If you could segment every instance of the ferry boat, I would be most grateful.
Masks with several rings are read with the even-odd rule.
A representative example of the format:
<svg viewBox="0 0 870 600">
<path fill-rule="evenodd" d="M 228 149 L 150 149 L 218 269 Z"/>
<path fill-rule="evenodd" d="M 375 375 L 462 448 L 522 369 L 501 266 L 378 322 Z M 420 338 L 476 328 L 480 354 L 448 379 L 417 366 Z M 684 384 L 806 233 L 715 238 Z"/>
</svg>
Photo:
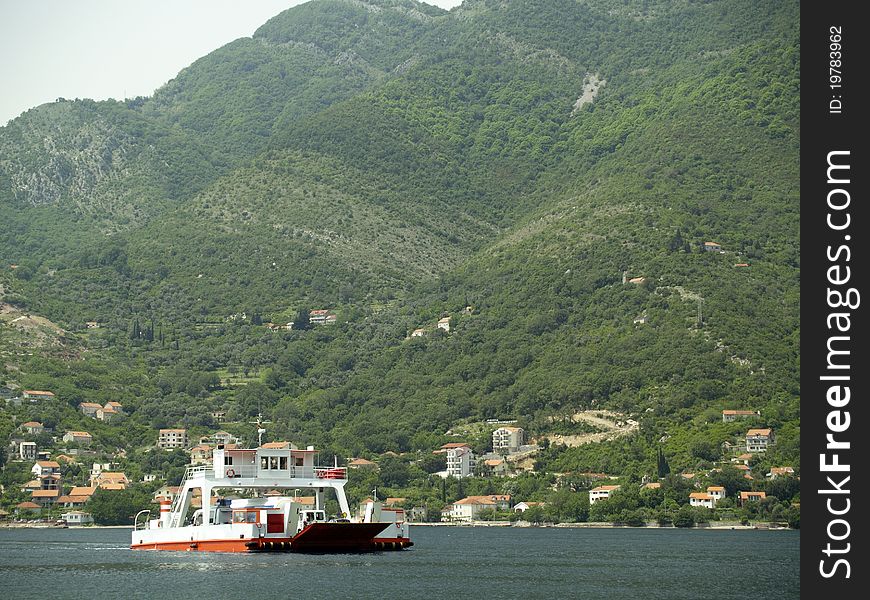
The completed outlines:
<svg viewBox="0 0 870 600">
<path fill-rule="evenodd" d="M 335 466 L 315 466 L 315 448 L 298 449 L 287 443 L 272 443 L 253 449 L 240 449 L 219 445 L 214 449 L 212 465 L 188 466 L 179 492 L 174 499 L 160 502 L 160 516 L 151 519 L 149 510 L 140 511 L 135 518 L 130 547 L 135 550 L 212 551 L 219 552 L 357 552 L 406 549 L 412 545 L 403 509 L 384 508 L 379 501 L 367 501 L 362 517 L 352 518 L 344 488 L 347 482 L 347 468 Z M 278 490 L 285 494 L 292 490 L 303 490 L 315 497 L 314 508 L 292 495 L 262 495 L 268 490 Z M 331 518 L 326 515 L 324 501 L 329 489 L 334 493 L 342 514 Z M 215 498 L 215 490 L 230 490 L 229 495 L 253 497 Z M 192 504 L 198 490 L 202 507 L 194 510 Z"/>
</svg>

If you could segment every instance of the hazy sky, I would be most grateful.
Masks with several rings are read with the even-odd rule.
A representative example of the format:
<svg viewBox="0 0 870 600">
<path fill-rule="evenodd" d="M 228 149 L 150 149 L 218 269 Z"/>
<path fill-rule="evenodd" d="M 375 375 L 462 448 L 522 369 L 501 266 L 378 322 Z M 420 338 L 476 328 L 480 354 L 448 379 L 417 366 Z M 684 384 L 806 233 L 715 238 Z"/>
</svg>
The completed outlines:
<svg viewBox="0 0 870 600">
<path fill-rule="evenodd" d="M 196 59 L 237 38 L 251 35 L 264 22 L 288 7 L 300 4 L 305 0 L 148 0 L 136 2 L 124 0 L 0 0 L 0 127 L 27 109 L 60 97 L 102 99 L 147 96 Z M 446 9 L 459 5 L 462 0 L 426 0 Z"/>
</svg>

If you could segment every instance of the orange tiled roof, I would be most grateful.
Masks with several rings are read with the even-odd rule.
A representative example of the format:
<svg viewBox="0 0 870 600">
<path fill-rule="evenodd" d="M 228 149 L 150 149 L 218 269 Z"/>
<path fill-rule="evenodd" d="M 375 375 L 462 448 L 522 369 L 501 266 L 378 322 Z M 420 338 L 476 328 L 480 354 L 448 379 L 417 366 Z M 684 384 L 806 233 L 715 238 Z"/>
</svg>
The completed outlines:
<svg viewBox="0 0 870 600">
<path fill-rule="evenodd" d="M 43 490 L 34 490 L 31 494 L 33 498 L 42 497 L 46 498 L 57 497 L 61 495 L 59 490 L 56 489 L 52 490 Z"/>
<path fill-rule="evenodd" d="M 764 429 L 751 429 L 747 432 L 746 436 L 770 436 L 771 432 L 771 428 L 766 428 Z"/>
<path fill-rule="evenodd" d="M 289 449 L 291 444 L 286 441 L 277 441 L 273 442 L 268 442 L 261 445 L 260 448 L 269 449 Z"/>
</svg>

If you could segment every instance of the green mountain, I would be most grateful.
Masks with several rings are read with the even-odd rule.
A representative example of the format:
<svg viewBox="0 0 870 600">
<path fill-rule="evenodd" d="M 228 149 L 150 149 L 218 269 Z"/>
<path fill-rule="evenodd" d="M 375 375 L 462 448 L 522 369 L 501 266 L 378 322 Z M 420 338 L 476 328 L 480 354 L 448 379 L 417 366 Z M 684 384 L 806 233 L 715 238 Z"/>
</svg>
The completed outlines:
<svg viewBox="0 0 870 600">
<path fill-rule="evenodd" d="M 150 97 L 126 101 L 61 100 L 28 111 L 0 130 L 0 262 L 17 266 L 5 279 L 7 301 L 78 332 L 85 351 L 77 362 L 45 352 L 7 365 L 6 379 L 54 389 L 67 404 L 124 396 L 126 438 L 102 431 L 104 444 L 144 444 L 157 426 L 211 427 L 211 412 L 224 412 L 244 430 L 259 411 L 272 419 L 275 436 L 328 446 L 341 455 L 433 450 L 453 427 L 494 418 L 517 418 L 534 437 L 558 433 L 565 417 L 583 410 L 616 410 L 640 422 L 637 435 L 575 448 L 552 445 L 538 456 L 541 469 L 599 471 L 639 477 L 654 472 L 659 447 L 675 469 L 699 469 L 719 458 L 721 444 L 738 439 L 748 423 L 721 423 L 722 408 L 761 410 L 757 425 L 775 428 L 779 439 L 765 461 L 799 466 L 799 3 L 725 0 L 715 2 L 472 0 L 449 12 L 409 0 L 318 0 L 288 10 L 265 23 L 251 38 L 238 39 L 194 63 Z M 301 310 L 333 308 L 340 323 L 278 333 L 257 323 L 296 321 Z M 433 330 L 436 320 L 451 316 L 450 333 Z M 722 251 L 706 252 L 704 242 L 718 242 Z M 85 321 L 99 321 L 102 328 L 88 332 Z M 409 338 L 411 330 L 426 327 L 427 335 Z"/>
</svg>

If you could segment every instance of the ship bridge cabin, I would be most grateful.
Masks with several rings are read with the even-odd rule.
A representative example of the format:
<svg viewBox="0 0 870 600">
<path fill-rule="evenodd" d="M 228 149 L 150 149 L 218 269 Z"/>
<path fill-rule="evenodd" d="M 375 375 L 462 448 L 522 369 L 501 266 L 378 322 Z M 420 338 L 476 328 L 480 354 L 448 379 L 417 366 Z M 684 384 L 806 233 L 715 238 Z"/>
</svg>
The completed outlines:
<svg viewBox="0 0 870 600">
<path fill-rule="evenodd" d="M 251 478 L 261 479 L 316 478 L 322 469 L 315 466 L 315 457 L 317 453 L 311 446 L 304 450 L 295 448 L 290 443 L 282 444 L 273 443 L 254 449 L 227 449 L 220 446 L 214 450 L 213 461 L 214 477 L 218 479 Z M 332 471 L 333 478 L 346 478 L 346 474 L 342 468 L 341 471 Z"/>
<path fill-rule="evenodd" d="M 222 522 L 224 518 L 212 508 L 213 491 L 217 489 L 243 489 L 254 490 L 256 495 L 272 489 L 304 489 L 315 492 L 316 509 L 321 510 L 324 505 L 324 491 L 329 488 L 333 489 L 342 511 L 346 514 L 350 513 L 343 487 L 347 482 L 347 472 L 345 467 L 316 465 L 317 452 L 311 445 L 305 449 L 298 449 L 288 442 L 271 442 L 254 449 L 243 449 L 220 445 L 213 450 L 213 463 L 188 467 L 181 491 L 173 503 L 168 521 L 169 526 L 176 527 L 182 526 L 185 516 L 190 508 L 194 490 L 201 490 L 202 506 L 200 517 L 205 524 Z"/>
</svg>

